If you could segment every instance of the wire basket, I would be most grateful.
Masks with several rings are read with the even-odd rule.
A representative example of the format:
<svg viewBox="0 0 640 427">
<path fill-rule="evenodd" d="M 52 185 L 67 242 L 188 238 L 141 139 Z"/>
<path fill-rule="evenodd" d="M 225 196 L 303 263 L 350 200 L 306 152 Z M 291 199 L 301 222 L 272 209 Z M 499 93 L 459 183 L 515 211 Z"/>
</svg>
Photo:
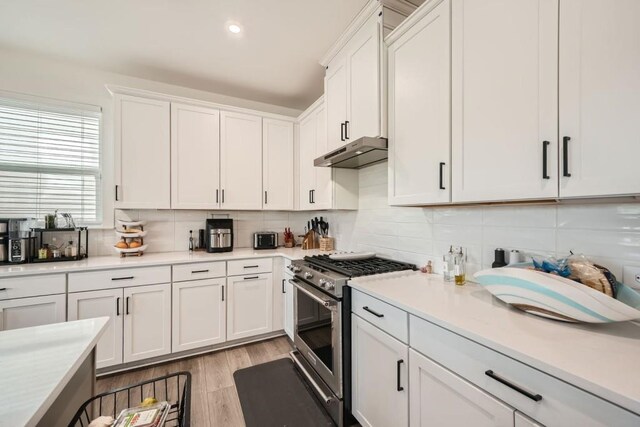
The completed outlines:
<svg viewBox="0 0 640 427">
<path fill-rule="evenodd" d="M 191 374 L 187 372 L 179 372 L 145 381 L 137 384 L 124 387 L 99 394 L 85 402 L 75 415 L 68 427 L 87 427 L 91 421 L 99 416 L 111 416 L 116 419 L 122 410 L 139 405 L 146 397 L 153 397 L 159 401 L 168 401 L 171 408 L 164 425 L 166 427 L 190 427 Z"/>
</svg>

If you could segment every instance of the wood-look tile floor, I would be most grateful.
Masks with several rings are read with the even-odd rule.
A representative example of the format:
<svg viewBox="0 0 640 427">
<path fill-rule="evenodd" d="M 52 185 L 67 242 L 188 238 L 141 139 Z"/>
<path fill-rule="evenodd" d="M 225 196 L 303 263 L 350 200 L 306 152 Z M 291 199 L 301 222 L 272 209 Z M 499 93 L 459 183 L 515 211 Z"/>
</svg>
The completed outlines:
<svg viewBox="0 0 640 427">
<path fill-rule="evenodd" d="M 192 376 L 191 427 L 207 427 L 211 426 L 240 427 L 245 425 L 238 396 L 233 378 L 233 372 L 239 369 L 286 357 L 292 349 L 285 336 L 273 339 L 181 360 L 97 379 L 97 389 L 98 393 L 179 371 L 190 371 Z"/>
</svg>

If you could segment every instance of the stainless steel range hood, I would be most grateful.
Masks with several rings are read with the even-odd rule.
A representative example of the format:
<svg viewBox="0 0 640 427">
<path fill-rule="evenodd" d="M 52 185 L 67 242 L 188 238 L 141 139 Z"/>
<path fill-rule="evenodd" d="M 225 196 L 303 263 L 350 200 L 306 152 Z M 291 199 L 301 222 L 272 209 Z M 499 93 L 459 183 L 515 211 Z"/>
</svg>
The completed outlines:
<svg viewBox="0 0 640 427">
<path fill-rule="evenodd" d="M 386 138 L 382 138 L 362 137 L 339 148 L 323 156 L 319 157 L 314 160 L 314 166 L 353 169 L 359 169 L 388 159 L 388 142 Z"/>
</svg>

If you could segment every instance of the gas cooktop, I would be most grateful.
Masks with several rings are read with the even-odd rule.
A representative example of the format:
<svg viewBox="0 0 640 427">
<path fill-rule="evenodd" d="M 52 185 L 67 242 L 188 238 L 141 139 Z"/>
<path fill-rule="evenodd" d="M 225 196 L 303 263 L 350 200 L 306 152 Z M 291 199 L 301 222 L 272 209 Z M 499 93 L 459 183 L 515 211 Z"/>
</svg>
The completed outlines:
<svg viewBox="0 0 640 427">
<path fill-rule="evenodd" d="M 364 259 L 350 260 L 339 260 L 333 259 L 328 255 L 316 255 L 314 256 L 307 256 L 303 259 L 308 262 L 345 275 L 351 278 L 356 277 L 406 270 L 417 270 L 414 264 L 405 263 L 378 257 L 372 257 Z"/>
</svg>

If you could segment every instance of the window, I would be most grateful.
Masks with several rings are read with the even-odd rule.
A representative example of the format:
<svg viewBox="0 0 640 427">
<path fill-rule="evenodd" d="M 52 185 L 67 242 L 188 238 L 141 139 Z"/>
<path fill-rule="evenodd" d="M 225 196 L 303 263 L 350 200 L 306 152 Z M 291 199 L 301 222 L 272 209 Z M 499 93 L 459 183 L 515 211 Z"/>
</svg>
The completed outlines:
<svg viewBox="0 0 640 427">
<path fill-rule="evenodd" d="M 41 220 L 44 215 L 58 210 L 72 214 L 76 224 L 99 224 L 102 218 L 101 200 L 100 135 L 101 114 L 99 107 L 33 102 L 0 97 L 0 217 L 35 217 Z"/>
</svg>

